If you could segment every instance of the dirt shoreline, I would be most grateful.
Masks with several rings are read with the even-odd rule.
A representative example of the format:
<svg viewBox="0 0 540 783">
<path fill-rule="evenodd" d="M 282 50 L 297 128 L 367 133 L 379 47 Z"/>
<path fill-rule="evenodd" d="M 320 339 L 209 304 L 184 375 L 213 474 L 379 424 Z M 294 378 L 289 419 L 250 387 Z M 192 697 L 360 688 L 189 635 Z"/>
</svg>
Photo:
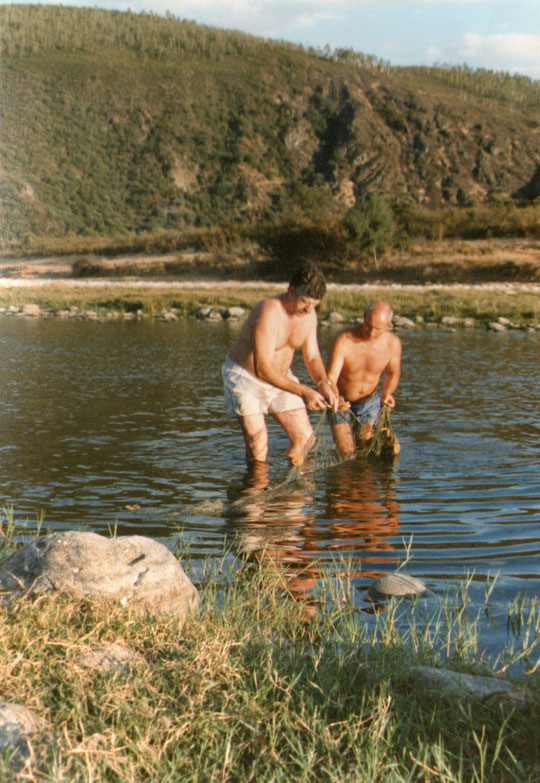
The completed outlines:
<svg viewBox="0 0 540 783">
<path fill-rule="evenodd" d="M 0 288 L 7 289 L 14 288 L 25 289 L 54 288 L 58 290 L 79 288 L 84 289 L 114 288 L 188 290 L 202 289 L 211 290 L 215 289 L 240 290 L 271 290 L 286 287 L 286 281 L 274 282 L 251 280 L 191 279 L 187 280 L 156 278 L 94 278 L 90 279 L 47 277 L 25 277 L 23 278 L 0 278 Z M 399 283 L 382 281 L 373 283 L 328 283 L 327 287 L 329 291 L 346 292 L 365 291 L 387 289 L 391 291 L 485 291 L 540 293 L 540 283 L 524 282 L 451 283 Z"/>
<path fill-rule="evenodd" d="M 540 284 L 540 240 L 526 239 L 461 240 L 421 241 L 405 249 L 390 253 L 375 262 L 367 260 L 339 268 L 322 265 L 328 280 L 333 283 L 346 285 L 356 281 L 366 284 L 480 284 L 507 283 Z M 179 251 L 162 254 L 143 254 L 129 253 L 122 255 L 79 254 L 45 257 L 0 257 L 0 281 L 26 279 L 41 280 L 87 280 L 102 279 L 110 282 L 137 279 L 145 281 L 161 281 L 165 284 L 178 280 L 215 283 L 256 281 L 279 284 L 288 274 L 276 275 L 270 260 L 254 253 L 250 255 L 237 250 L 224 250 L 207 252 Z"/>
</svg>

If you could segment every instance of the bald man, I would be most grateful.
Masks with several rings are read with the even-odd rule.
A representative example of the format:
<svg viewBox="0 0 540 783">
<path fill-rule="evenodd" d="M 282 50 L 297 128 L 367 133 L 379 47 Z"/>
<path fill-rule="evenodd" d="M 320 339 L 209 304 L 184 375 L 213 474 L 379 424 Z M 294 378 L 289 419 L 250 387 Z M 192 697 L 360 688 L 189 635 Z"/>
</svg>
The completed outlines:
<svg viewBox="0 0 540 783">
<path fill-rule="evenodd" d="M 377 301 L 366 307 L 362 324 L 342 331 L 334 339 L 329 355 L 327 377 L 344 402 L 338 412 L 329 411 L 329 417 L 335 442 L 342 456 L 348 456 L 356 452 L 355 437 L 361 444 L 372 437 L 374 423 L 382 406 L 395 407 L 394 392 L 398 385 L 401 372 L 401 341 L 391 330 L 393 313 L 389 303 Z M 384 378 L 381 395 L 377 396 L 377 387 L 384 372 Z"/>
</svg>

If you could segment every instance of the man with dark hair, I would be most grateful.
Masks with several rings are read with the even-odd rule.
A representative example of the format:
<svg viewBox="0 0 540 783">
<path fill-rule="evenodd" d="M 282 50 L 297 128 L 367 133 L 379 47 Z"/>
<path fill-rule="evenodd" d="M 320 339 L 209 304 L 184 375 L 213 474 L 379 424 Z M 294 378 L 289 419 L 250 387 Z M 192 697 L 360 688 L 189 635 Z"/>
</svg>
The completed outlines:
<svg viewBox="0 0 540 783">
<path fill-rule="evenodd" d="M 337 408 L 338 399 L 328 381 L 318 345 L 316 308 L 327 290 L 322 272 L 310 265 L 299 268 L 292 276 L 286 292 L 263 300 L 257 304 L 248 317 L 238 338 L 230 350 L 223 366 L 222 373 L 228 415 L 239 419 L 245 442 L 247 463 L 264 462 L 267 456 L 268 439 L 264 415 L 271 414 L 283 428 L 290 441 L 286 454 L 293 464 L 301 464 L 313 435 L 306 407 L 311 410 L 322 410 L 329 407 Z M 290 369 L 297 348 L 301 348 L 306 368 L 318 389 L 312 388 L 299 382 Z"/>
<path fill-rule="evenodd" d="M 340 394 L 340 409 L 330 413 L 329 417 L 335 442 L 342 456 L 353 454 L 356 449 L 355 439 L 361 445 L 372 437 L 374 423 L 383 404 L 393 409 L 395 405 L 393 394 L 398 385 L 401 371 L 401 340 L 391 330 L 393 313 L 389 303 L 376 300 L 365 309 L 362 323 L 337 334 L 331 347 L 328 363 L 328 378 L 335 392 Z M 383 372 L 384 378 L 381 394 L 377 396 L 377 387 Z"/>
</svg>

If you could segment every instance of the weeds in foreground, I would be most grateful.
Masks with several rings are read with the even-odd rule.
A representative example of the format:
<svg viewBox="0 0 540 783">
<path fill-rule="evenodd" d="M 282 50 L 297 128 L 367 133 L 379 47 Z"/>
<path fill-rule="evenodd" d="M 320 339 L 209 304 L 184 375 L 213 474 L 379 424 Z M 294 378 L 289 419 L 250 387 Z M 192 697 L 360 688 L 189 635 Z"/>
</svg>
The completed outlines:
<svg viewBox="0 0 540 783">
<path fill-rule="evenodd" d="M 332 582 L 324 609 L 307 621 L 302 604 L 289 598 L 271 563 L 238 564 L 225 587 L 219 562 L 209 561 L 201 590 L 205 608 L 200 616 L 189 618 L 181 628 L 177 620 L 135 616 L 122 609 L 106 609 L 86 601 L 48 598 L 22 599 L 0 609 L 0 690 L 3 700 L 22 703 L 44 718 L 49 729 L 22 770 L 15 772 L 0 761 L 1 780 L 72 781 L 315 781 L 533 781 L 538 750 L 538 681 L 531 674 L 533 698 L 529 706 L 518 710 L 503 701 L 483 703 L 443 698 L 416 689 L 410 679 L 410 663 L 433 664 L 440 661 L 438 650 L 446 632 L 444 611 L 434 623 L 401 632 L 397 603 L 378 616 L 375 630 L 368 630 L 350 606 L 347 579 Z M 81 665 L 83 653 L 113 642 L 123 644 L 138 656 L 131 668 L 106 675 Z M 446 607 L 453 637 L 472 632 L 459 601 Z M 474 667 L 475 644 L 462 644 L 454 660 L 469 670 Z M 538 643 L 538 607 L 533 621 L 520 614 Z"/>
</svg>

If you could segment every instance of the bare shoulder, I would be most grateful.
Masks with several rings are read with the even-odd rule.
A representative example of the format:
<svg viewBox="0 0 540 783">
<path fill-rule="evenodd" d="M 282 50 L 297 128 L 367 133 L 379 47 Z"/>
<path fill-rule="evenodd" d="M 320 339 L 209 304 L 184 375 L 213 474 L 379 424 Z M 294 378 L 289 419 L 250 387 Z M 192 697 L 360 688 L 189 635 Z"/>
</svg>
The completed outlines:
<svg viewBox="0 0 540 783">
<path fill-rule="evenodd" d="M 274 297 L 268 297 L 268 298 L 261 300 L 254 308 L 252 312 L 257 321 L 275 317 L 278 314 L 282 312 L 282 305 L 278 298 Z"/>
<path fill-rule="evenodd" d="M 331 346 L 335 349 L 343 350 L 347 344 L 350 340 L 352 335 L 352 329 L 348 328 L 337 333 L 334 338 Z"/>
<path fill-rule="evenodd" d="M 391 352 L 395 354 L 401 353 L 402 347 L 402 343 L 400 338 L 393 332 L 388 332 L 388 345 Z"/>
</svg>

